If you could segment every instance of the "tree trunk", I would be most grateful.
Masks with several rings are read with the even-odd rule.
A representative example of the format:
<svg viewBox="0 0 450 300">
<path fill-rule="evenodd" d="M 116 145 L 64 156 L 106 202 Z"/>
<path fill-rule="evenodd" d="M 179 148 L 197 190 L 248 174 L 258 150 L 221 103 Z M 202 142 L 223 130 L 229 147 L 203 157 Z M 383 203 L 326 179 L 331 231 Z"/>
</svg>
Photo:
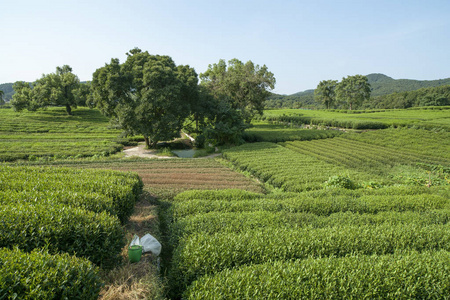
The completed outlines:
<svg viewBox="0 0 450 300">
<path fill-rule="evenodd" d="M 144 135 L 145 144 L 147 149 L 150 149 L 150 141 L 148 137 Z"/>
<path fill-rule="evenodd" d="M 68 115 L 72 115 L 72 113 L 71 106 L 68 104 L 66 104 L 66 111 Z"/>
</svg>

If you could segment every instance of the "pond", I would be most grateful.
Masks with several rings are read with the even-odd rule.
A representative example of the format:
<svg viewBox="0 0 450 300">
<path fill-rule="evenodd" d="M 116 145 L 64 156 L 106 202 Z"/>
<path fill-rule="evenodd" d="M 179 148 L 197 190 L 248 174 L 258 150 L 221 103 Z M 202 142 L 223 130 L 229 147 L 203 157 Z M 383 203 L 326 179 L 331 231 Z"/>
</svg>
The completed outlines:
<svg viewBox="0 0 450 300">
<path fill-rule="evenodd" d="M 186 150 L 172 150 L 172 152 L 176 155 L 181 158 L 192 158 L 194 155 L 196 151 L 195 149 L 188 149 Z"/>
</svg>

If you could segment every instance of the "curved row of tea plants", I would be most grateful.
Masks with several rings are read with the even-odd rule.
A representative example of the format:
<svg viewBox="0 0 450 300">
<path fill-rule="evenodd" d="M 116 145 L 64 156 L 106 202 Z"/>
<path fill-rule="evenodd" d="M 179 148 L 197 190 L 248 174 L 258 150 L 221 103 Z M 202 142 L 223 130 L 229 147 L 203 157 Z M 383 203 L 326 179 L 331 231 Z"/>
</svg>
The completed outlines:
<svg viewBox="0 0 450 300">
<path fill-rule="evenodd" d="M 323 188 L 325 182 L 332 176 L 343 174 L 347 175 L 354 180 L 363 182 L 373 180 L 381 182 L 385 180 L 376 176 L 360 171 L 343 167 L 339 165 L 334 165 L 318 159 L 309 155 L 302 154 L 273 143 L 256 143 L 252 144 L 246 144 L 223 151 L 223 156 L 235 165 L 242 170 L 247 172 L 261 180 L 285 191 L 290 192 L 298 192 Z"/>
<path fill-rule="evenodd" d="M 228 269 L 218 273 L 202 277 L 191 285 L 184 295 L 183 299 L 216 299 L 219 294 L 221 299 L 447 299 L 450 294 L 449 268 L 450 262 L 450 251 L 428 251 L 421 253 L 412 251 L 398 254 L 377 256 L 353 255 L 345 257 L 339 257 L 311 258 L 303 260 L 270 262 L 233 269 Z"/>
</svg>

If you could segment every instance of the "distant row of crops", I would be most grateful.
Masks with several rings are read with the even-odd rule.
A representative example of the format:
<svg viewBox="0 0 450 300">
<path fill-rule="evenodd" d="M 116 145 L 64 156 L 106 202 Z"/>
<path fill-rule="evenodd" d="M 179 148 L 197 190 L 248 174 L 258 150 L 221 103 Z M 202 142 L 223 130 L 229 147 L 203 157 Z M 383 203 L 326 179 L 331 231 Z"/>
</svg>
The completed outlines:
<svg viewBox="0 0 450 300">
<path fill-rule="evenodd" d="M 0 287 L 7 286 L 11 294 L 25 295 L 28 293 L 34 297 L 42 299 L 53 293 L 57 293 L 52 297 L 57 298 L 62 295 L 70 299 L 79 298 L 94 298 L 100 287 L 98 269 L 90 265 L 92 263 L 107 269 L 115 265 L 125 243 L 125 237 L 122 224 L 131 214 L 135 202 L 142 189 L 142 182 L 136 174 L 113 171 L 80 169 L 31 167 L 20 167 L 0 166 L 0 242 L 0 248 L 16 249 L 11 252 L 3 249 L 0 253 L 0 265 L 4 266 L 0 275 Z M 21 289 L 20 278 L 12 279 L 12 275 L 26 272 L 33 269 L 26 276 L 30 282 L 26 289 L 36 289 L 32 292 Z M 74 277 L 62 282 L 52 276 L 63 276 L 63 271 Z M 38 274 L 49 271 L 49 280 Z M 35 249 L 46 249 L 24 255 L 22 251 L 29 252 Z M 18 257 L 26 257 L 25 261 L 15 262 Z M 61 256 L 63 252 L 77 257 Z"/>
<path fill-rule="evenodd" d="M 296 299 L 308 297 L 318 299 L 334 290 L 335 295 L 344 298 L 369 296 L 365 293 L 374 293 L 377 297 L 395 299 L 398 293 L 416 298 L 432 298 L 450 292 L 450 284 L 443 279 L 449 275 L 448 269 L 437 270 L 425 279 L 421 279 L 422 272 L 409 271 L 405 263 L 416 270 L 445 265 L 449 260 L 450 204 L 448 191 L 436 196 L 437 189 L 429 189 L 422 187 L 407 187 L 398 189 L 390 187 L 384 189 L 351 191 L 336 189 L 297 194 L 282 194 L 277 197 L 232 190 L 218 191 L 191 191 L 180 194 L 174 199 L 172 210 L 171 240 L 176 246 L 169 275 L 173 293 L 185 291 L 184 298 L 191 299 L 201 298 L 214 299 L 219 291 L 227 299 L 249 299 L 256 297 L 264 298 L 275 295 L 296 295 Z M 380 290 L 366 290 L 362 287 L 376 286 L 385 273 L 385 269 L 379 266 L 390 263 L 389 271 L 399 275 L 388 277 L 397 279 L 388 285 L 380 285 Z M 373 273 L 369 277 L 360 265 L 366 265 Z M 355 289 L 345 288 L 355 282 L 359 282 L 361 286 Z M 406 281 L 415 282 L 414 289 L 403 285 Z M 263 287 L 259 279 L 268 279 L 267 288 Z M 269 279 L 263 274 L 271 274 L 275 276 Z"/>
<path fill-rule="evenodd" d="M 382 129 L 390 127 L 410 127 L 449 131 L 450 129 L 449 106 L 445 107 L 437 107 L 437 109 L 432 109 L 428 107 L 424 109 L 392 110 L 386 110 L 367 113 L 363 111 L 358 111 L 350 113 L 346 111 L 322 110 L 302 110 L 296 109 L 268 110 L 264 112 L 263 120 L 274 122 L 297 124 L 306 124 L 345 128 L 362 130 L 363 129 Z"/>
</svg>

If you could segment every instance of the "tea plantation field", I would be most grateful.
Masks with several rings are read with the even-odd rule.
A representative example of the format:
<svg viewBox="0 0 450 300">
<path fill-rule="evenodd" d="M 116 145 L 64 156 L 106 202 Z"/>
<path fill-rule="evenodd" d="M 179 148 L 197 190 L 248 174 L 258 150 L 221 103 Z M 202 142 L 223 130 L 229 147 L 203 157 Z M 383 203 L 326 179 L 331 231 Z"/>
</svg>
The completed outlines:
<svg viewBox="0 0 450 300">
<path fill-rule="evenodd" d="M 64 108 L 53 107 L 43 111 L 31 112 L 27 111 L 15 112 L 11 109 L 0 109 L 0 161 L 14 161 L 19 159 L 32 160 L 52 160 L 70 157 L 74 158 L 89 157 L 103 157 L 120 151 L 128 140 L 119 138 L 121 131 L 109 127 L 109 121 L 97 110 L 80 107 L 74 111 L 72 116 L 67 115 Z"/>
<path fill-rule="evenodd" d="M 75 111 L 73 117 L 63 115 L 56 109 L 24 115 L 0 110 L 1 138 L 3 161 L 0 166 L 0 298 L 7 298 L 16 293 L 22 298 L 59 299 L 131 299 L 135 298 L 184 299 L 448 299 L 450 294 L 450 139 L 446 124 L 449 110 L 396 111 L 400 126 L 393 126 L 391 112 L 351 114 L 340 112 L 323 112 L 323 118 L 330 121 L 338 114 L 350 116 L 370 115 L 384 120 L 364 120 L 384 124 L 383 129 L 349 133 L 301 128 L 283 119 L 259 121 L 245 134 L 248 143 L 222 150 L 222 158 L 182 159 L 154 159 L 105 157 L 121 148 L 118 130 L 108 128 L 108 123 L 95 110 L 81 109 Z M 155 279 L 152 284 L 138 275 L 148 261 L 141 262 L 136 266 L 123 263 L 123 252 L 133 233 L 151 229 L 163 244 L 159 269 L 151 268 Z M 115 276 L 125 278 L 112 297 L 107 295 L 113 288 L 104 279 Z M 149 218 L 154 227 L 143 228 L 141 220 Z M 157 284 L 164 294 L 148 292 Z M 155 209 L 137 211 L 147 204 Z M 70 151 L 62 146 L 73 140 Z"/>
</svg>

